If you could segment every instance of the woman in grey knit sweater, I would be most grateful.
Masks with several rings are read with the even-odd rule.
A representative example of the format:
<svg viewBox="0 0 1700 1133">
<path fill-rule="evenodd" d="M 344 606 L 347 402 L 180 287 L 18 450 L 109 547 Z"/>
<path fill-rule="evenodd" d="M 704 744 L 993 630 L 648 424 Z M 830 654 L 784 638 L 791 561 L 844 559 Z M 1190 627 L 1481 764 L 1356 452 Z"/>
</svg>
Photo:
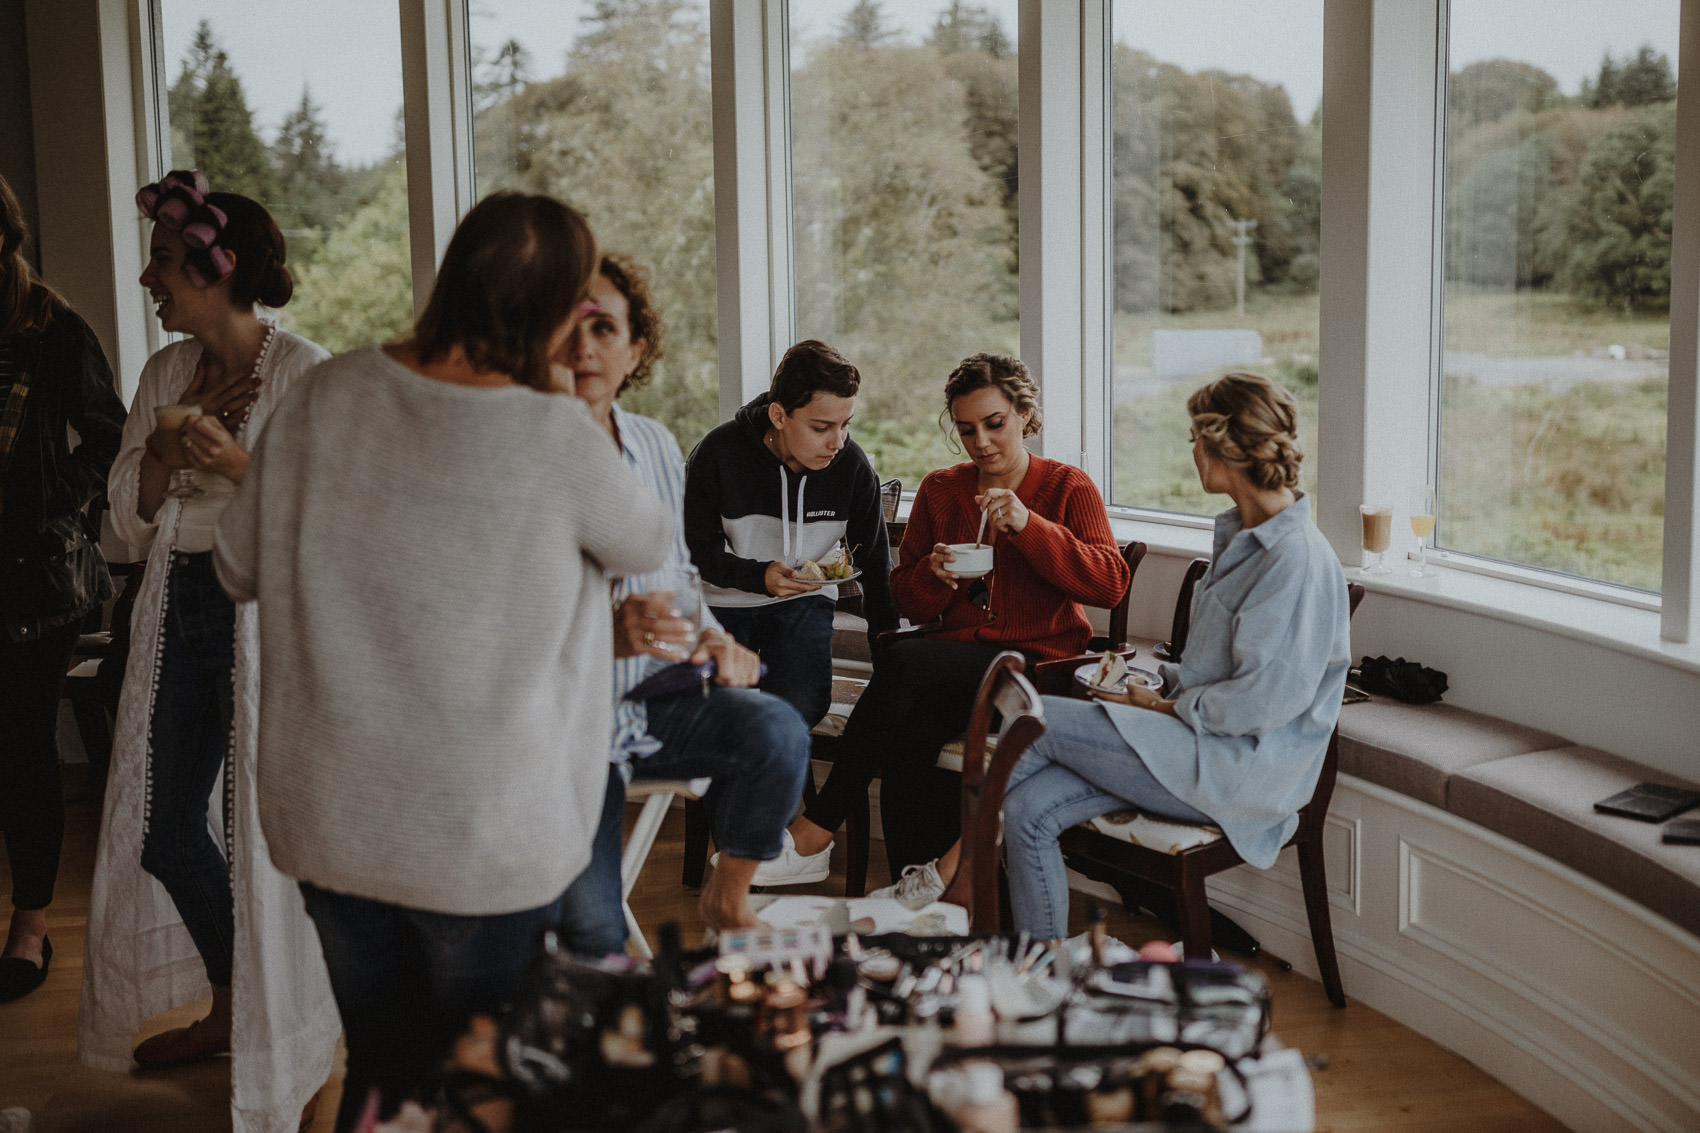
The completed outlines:
<svg viewBox="0 0 1700 1133">
<path fill-rule="evenodd" d="M 221 582 L 237 600 L 259 599 L 263 671 L 258 768 L 261 823 L 278 868 L 298 879 L 321 939 L 345 1030 L 348 1064 L 338 1129 L 350 1128 L 370 1103 L 385 1117 L 421 1090 L 472 1013 L 495 1013 L 510 992 L 537 930 L 555 919 L 560 894 L 588 861 L 603 798 L 611 723 L 611 622 L 607 576 L 656 568 L 672 543 L 673 518 L 623 462 L 572 391 L 565 351 L 595 259 L 593 239 L 579 214 L 549 198 L 508 193 L 489 196 L 467 215 L 451 240 L 429 302 L 407 342 L 353 351 L 317 367 L 273 418 L 242 487 L 216 531 L 215 556 Z"/>
</svg>

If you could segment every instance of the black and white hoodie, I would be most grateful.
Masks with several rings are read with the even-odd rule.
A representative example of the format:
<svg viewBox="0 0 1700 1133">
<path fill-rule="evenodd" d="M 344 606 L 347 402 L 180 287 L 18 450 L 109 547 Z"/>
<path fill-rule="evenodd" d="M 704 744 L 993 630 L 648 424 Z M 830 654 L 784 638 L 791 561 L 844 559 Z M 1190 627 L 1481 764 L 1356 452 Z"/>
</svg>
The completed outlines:
<svg viewBox="0 0 1700 1133">
<path fill-rule="evenodd" d="M 764 576 L 770 562 L 793 564 L 824 558 L 844 538 L 864 593 L 864 610 L 872 633 L 896 627 L 898 620 L 889 589 L 890 557 L 877 477 L 864 451 L 851 439 L 824 470 L 793 473 L 764 445 L 769 426 L 769 394 L 763 393 L 705 436 L 688 458 L 684 506 L 685 535 L 693 561 L 703 575 L 705 600 L 713 606 L 754 607 L 786 601 L 767 592 Z M 836 600 L 837 586 L 827 585 L 810 594 Z"/>
</svg>

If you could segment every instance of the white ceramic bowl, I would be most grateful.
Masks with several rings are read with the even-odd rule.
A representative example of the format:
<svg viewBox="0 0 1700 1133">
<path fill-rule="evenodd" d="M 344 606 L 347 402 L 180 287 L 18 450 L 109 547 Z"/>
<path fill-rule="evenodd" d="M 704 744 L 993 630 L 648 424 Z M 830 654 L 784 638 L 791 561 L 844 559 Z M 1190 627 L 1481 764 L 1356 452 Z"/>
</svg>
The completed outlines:
<svg viewBox="0 0 1700 1133">
<path fill-rule="evenodd" d="M 993 548 L 988 544 L 964 544 L 950 544 L 952 559 L 947 568 L 959 577 L 972 579 L 982 577 L 993 569 Z"/>
</svg>

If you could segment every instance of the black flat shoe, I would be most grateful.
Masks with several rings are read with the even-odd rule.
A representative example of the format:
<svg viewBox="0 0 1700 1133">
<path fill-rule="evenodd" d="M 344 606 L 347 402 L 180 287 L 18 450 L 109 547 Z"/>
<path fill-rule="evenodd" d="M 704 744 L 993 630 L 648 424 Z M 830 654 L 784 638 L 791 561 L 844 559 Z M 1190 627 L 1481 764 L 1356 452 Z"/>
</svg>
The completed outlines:
<svg viewBox="0 0 1700 1133">
<path fill-rule="evenodd" d="M 44 937 L 42 945 L 42 957 L 39 966 L 29 960 L 16 957 L 0 959 L 0 1003 L 16 1000 L 33 991 L 45 981 L 51 961 L 52 949 L 50 939 Z"/>
</svg>

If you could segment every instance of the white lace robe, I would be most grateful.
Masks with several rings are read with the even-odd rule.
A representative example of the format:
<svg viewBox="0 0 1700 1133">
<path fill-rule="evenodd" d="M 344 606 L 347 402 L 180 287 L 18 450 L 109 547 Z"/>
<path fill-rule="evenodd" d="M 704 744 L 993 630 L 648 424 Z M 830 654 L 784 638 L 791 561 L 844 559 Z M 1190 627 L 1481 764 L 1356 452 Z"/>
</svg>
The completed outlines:
<svg viewBox="0 0 1700 1133">
<path fill-rule="evenodd" d="M 157 405 L 175 404 L 191 381 L 202 348 L 192 340 L 170 345 L 148 360 L 109 480 L 114 526 L 135 549 L 148 548 L 148 563 L 134 611 L 132 641 L 119 708 L 89 914 L 79 1027 L 79 1060 L 102 1070 L 129 1071 L 138 1030 L 147 1017 L 204 998 L 210 991 L 201 959 L 165 888 L 139 866 L 148 780 L 149 724 L 157 678 L 165 579 L 181 504 L 168 496 L 151 525 L 136 514 L 141 456 Z M 254 767 L 259 697 L 258 619 L 252 603 L 236 609 L 234 737 L 222 791 L 213 792 L 215 834 L 231 856 L 235 913 L 232 1057 L 232 1116 L 236 1133 L 295 1133 L 302 1107 L 331 1072 L 340 1026 L 318 939 L 295 884 L 274 869 L 258 820 Z M 328 356 L 314 343 L 279 329 L 263 362 L 258 397 L 237 439 L 247 449 L 294 378 Z"/>
</svg>

